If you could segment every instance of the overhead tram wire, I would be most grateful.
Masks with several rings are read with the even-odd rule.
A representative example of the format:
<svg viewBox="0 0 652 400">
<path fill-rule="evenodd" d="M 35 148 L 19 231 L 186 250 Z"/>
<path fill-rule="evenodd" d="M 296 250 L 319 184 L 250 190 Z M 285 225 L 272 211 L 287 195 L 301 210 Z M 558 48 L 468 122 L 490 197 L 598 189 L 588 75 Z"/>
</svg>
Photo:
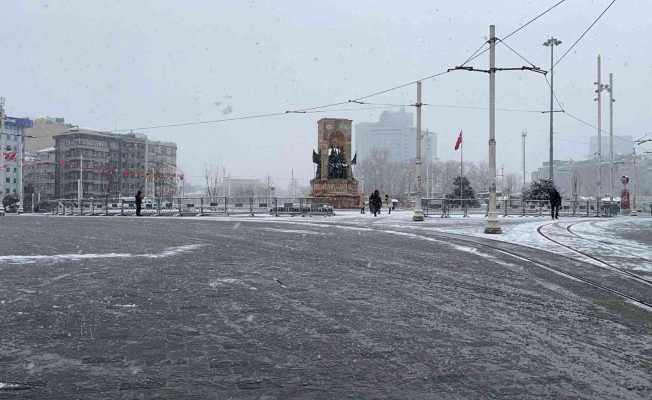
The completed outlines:
<svg viewBox="0 0 652 400">
<path fill-rule="evenodd" d="M 340 102 L 326 105 L 303 109 L 296 109 L 296 111 L 305 111 L 331 107 L 332 106 L 341 105 L 349 102 L 354 103 L 368 98 L 373 97 L 406 87 L 415 84 L 419 81 L 423 81 L 435 78 L 450 72 L 451 71 L 446 70 L 430 75 L 386 89 L 382 90 L 363 96 L 352 99 L 345 102 Z M 566 1 L 567 0 L 559 0 L 559 1 L 518 27 L 508 34 L 502 39 L 503 41 L 514 35 L 552 10 Z M 490 49 L 488 47 L 481 51 L 488 43 L 484 42 L 462 65 L 463 66 L 475 59 Z M 533 64 L 526 60 L 528 63 Z M 510 48 L 514 52 L 516 51 Z"/>
<path fill-rule="evenodd" d="M 214 120 L 194 121 L 147 126 L 125 129 L 116 129 L 108 131 L 110 132 L 125 132 L 143 130 L 147 130 L 165 128 L 190 126 L 212 124 L 232 121 L 254 119 L 258 119 L 279 116 L 284 116 L 288 114 L 310 114 L 330 112 L 342 112 L 361 111 L 383 109 L 396 108 L 404 105 L 388 105 L 375 105 L 371 107 L 366 107 L 342 109 L 321 110 L 295 111 L 290 111 L 262 114 L 248 115 L 240 117 L 227 118 Z M 347 104 L 346 102 L 342 104 Z"/>
<path fill-rule="evenodd" d="M 386 89 L 374 92 L 367 95 L 344 101 L 311 107 L 288 110 L 282 112 L 248 115 L 237 117 L 214 120 L 166 124 L 135 128 L 110 130 L 113 132 L 126 132 L 134 130 L 156 129 L 187 126 L 200 125 L 233 121 L 264 118 L 292 114 L 302 114 L 326 108 L 352 103 L 356 103 L 368 98 L 373 97 L 416 84 L 417 82 L 432 79 L 441 76 L 450 72 L 449 70 L 445 70 Z M 561 0 L 550 7 L 511 32 L 501 40 L 505 40 L 514 35 L 558 6 L 567 0 Z M 488 48 L 480 51 L 486 44 L 485 42 L 476 52 L 477 54 L 473 55 L 464 62 L 464 64 L 468 63 L 488 51 Z"/>
<path fill-rule="evenodd" d="M 504 35 L 503 40 L 506 40 L 520 31 L 538 19 L 552 10 L 566 1 L 567 0 L 561 0 L 556 3 L 538 15 L 534 17 L 524 24 L 520 26 L 505 36 Z"/>
<path fill-rule="evenodd" d="M 505 42 L 504 39 L 498 38 L 497 38 L 499 43 L 503 44 L 505 46 L 511 51 L 524 61 L 529 64 L 530 64 L 530 66 L 538 68 L 536 65 L 535 65 L 521 54 L 514 49 Z"/>
<path fill-rule="evenodd" d="M 508 34 L 502 38 L 502 42 L 508 39 L 534 22 L 558 6 L 564 3 L 567 0 L 560 0 L 539 14 L 529 20 L 525 23 L 518 27 Z M 485 48 L 485 49 L 466 60 L 463 66 L 479 57 L 483 54 L 489 51 L 489 47 Z M 487 43 L 485 42 L 481 48 Z"/>
<path fill-rule="evenodd" d="M 553 65 L 555 68 L 566 56 L 584 37 L 589 31 L 600 19 L 608 10 L 615 2 L 617 0 L 613 0 L 607 6 L 594 20 L 585 30 L 575 41 L 557 60 Z"/>
<path fill-rule="evenodd" d="M 286 114 L 286 112 L 277 112 L 273 113 L 257 114 L 228 118 L 213 120 L 197 121 L 165 124 L 141 127 L 125 129 L 117 129 L 109 131 L 111 132 L 126 132 L 140 130 L 145 130 L 165 128 L 178 127 L 188 126 L 201 125 L 225 122 L 232 121 L 252 119 L 257 119 L 270 117 L 277 116 L 281 116 Z"/>
<path fill-rule="evenodd" d="M 421 105 L 425 107 L 442 108 L 455 109 L 478 110 L 488 110 L 488 107 L 467 105 L 447 104 L 438 104 L 422 103 Z M 356 104 L 367 105 L 383 106 L 390 107 L 415 107 L 417 104 L 407 104 L 385 103 L 359 102 L 355 102 Z M 530 109 L 504 108 L 496 108 L 497 111 L 513 112 L 534 113 L 541 113 L 546 111 Z"/>
</svg>

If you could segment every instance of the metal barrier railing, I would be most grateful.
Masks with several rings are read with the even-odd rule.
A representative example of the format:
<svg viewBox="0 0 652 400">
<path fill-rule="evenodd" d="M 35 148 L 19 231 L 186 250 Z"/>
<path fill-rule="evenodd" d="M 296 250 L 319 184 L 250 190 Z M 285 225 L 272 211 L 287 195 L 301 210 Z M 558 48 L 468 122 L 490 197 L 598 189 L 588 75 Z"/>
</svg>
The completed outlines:
<svg viewBox="0 0 652 400">
<path fill-rule="evenodd" d="M 141 215 L 171 216 L 252 215 L 333 215 L 332 203 L 328 199 L 305 197 L 296 198 L 270 197 L 222 197 L 177 197 L 169 199 L 147 199 L 142 203 Z M 50 200 L 48 210 L 57 215 L 135 215 L 136 211 L 135 201 L 124 198 L 108 198 L 104 199 L 83 199 L 80 205 L 75 199 Z M 466 199 L 424 198 L 421 203 L 425 215 L 432 216 L 449 217 L 455 215 L 487 215 L 488 203 L 487 199 Z M 620 210 L 617 204 L 592 200 L 568 200 L 563 200 L 559 212 L 560 216 L 590 217 L 595 216 L 614 216 L 619 214 Z M 498 199 L 496 205 L 498 215 L 509 216 L 542 216 L 550 214 L 550 203 L 545 200 Z M 652 204 L 647 207 L 638 207 L 642 214 L 652 213 Z"/>
<path fill-rule="evenodd" d="M 142 203 L 141 214 L 146 215 L 202 216 L 221 215 L 276 215 L 333 215 L 333 208 L 329 199 L 305 197 L 298 198 L 258 197 L 225 197 L 178 197 L 168 200 L 155 199 L 151 200 L 147 199 Z M 122 216 L 136 214 L 135 200 L 122 199 L 103 199 L 99 200 L 87 199 L 80 201 L 69 199 L 55 200 L 56 206 L 52 208 L 55 215 L 103 215 L 107 216 L 116 215 Z"/>
<path fill-rule="evenodd" d="M 488 199 L 465 199 L 433 198 L 426 198 L 421 200 L 425 216 L 449 217 L 453 215 L 467 216 L 472 215 L 487 215 L 488 209 Z M 594 200 L 562 200 L 562 204 L 559 210 L 559 216 L 566 216 L 588 217 L 592 216 L 611 217 L 619 214 L 620 210 L 617 205 Z M 509 216 L 542 216 L 551 214 L 551 208 L 548 200 L 497 199 L 496 210 L 498 215 Z M 652 207 L 650 213 L 652 214 Z"/>
</svg>

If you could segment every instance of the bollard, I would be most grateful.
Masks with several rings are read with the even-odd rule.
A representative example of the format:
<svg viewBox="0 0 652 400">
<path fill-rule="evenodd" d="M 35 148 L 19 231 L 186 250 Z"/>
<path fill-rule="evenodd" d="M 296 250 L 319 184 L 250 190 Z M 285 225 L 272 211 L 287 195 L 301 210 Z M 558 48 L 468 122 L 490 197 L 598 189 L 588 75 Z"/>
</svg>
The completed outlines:
<svg viewBox="0 0 652 400">
<path fill-rule="evenodd" d="M 278 211 L 278 200 L 275 196 L 274 201 L 274 206 L 275 216 L 277 217 L 279 216 Z"/>
</svg>

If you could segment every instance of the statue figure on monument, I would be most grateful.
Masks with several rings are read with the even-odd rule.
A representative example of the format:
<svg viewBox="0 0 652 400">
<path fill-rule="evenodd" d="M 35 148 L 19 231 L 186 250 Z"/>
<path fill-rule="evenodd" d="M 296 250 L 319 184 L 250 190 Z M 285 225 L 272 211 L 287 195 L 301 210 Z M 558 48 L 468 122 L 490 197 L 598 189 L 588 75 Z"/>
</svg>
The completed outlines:
<svg viewBox="0 0 652 400">
<path fill-rule="evenodd" d="M 331 145 L 329 150 L 328 169 L 328 179 L 347 179 L 347 171 L 348 163 L 346 162 L 344 152 L 338 147 Z"/>
<path fill-rule="evenodd" d="M 317 164 L 316 173 L 315 177 L 318 178 L 322 177 L 321 176 L 321 151 L 318 153 L 316 153 L 313 149 L 313 155 L 312 157 L 313 163 Z"/>
</svg>

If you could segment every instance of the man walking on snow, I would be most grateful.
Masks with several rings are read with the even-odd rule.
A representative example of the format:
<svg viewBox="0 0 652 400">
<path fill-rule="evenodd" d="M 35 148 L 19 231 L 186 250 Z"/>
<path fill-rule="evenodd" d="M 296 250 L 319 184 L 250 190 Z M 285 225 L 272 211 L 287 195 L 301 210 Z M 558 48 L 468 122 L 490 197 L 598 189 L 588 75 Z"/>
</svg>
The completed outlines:
<svg viewBox="0 0 652 400">
<path fill-rule="evenodd" d="M 559 219 L 559 209 L 561 206 L 561 198 L 560 194 L 554 186 L 551 186 L 551 188 L 549 191 L 549 197 L 551 212 L 551 216 L 553 220 L 555 219 Z"/>
</svg>

